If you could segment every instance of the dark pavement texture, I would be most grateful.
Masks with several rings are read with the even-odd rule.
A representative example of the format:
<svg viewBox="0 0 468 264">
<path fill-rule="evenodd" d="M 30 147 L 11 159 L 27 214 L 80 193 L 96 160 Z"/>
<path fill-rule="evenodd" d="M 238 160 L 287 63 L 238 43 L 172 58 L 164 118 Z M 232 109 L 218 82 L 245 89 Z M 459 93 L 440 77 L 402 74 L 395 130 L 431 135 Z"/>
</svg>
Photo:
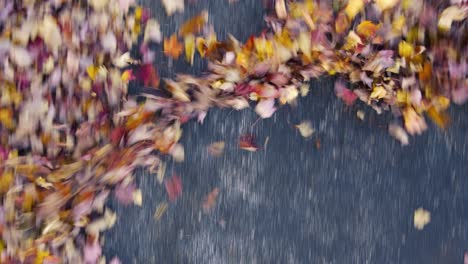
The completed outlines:
<svg viewBox="0 0 468 264">
<path fill-rule="evenodd" d="M 156 207 L 168 199 L 164 187 L 158 184 L 155 176 L 142 171 L 137 178 L 143 193 L 143 207 L 123 207 L 112 201 L 110 206 L 118 211 L 117 225 L 104 235 L 106 240 L 104 252 L 109 259 L 117 254 L 124 263 L 400 263 L 463 263 L 463 255 L 468 246 L 468 197 L 465 192 L 468 187 L 468 106 L 452 107 L 452 124 L 447 132 L 432 126 L 424 135 L 412 138 L 409 146 L 403 147 L 388 135 L 386 126 L 391 118 L 390 114 L 377 115 L 361 104 L 348 108 L 333 95 L 333 79 L 324 79 L 313 82 L 308 96 L 299 100 L 297 107 L 283 106 L 271 119 L 259 120 L 252 109 L 240 112 L 216 109 L 210 111 L 203 125 L 193 122 L 184 126 L 183 142 L 186 155 L 185 163 L 168 163 L 166 177 L 176 173 L 181 177 L 184 187 L 182 198 L 171 204 L 159 223 L 153 217 Z M 207 7 L 220 39 L 230 33 L 242 40 L 262 30 L 264 9 L 260 0 L 242 0 L 232 5 L 222 0 L 200 1 L 195 5 L 186 5 L 186 13 L 167 18 L 158 0 L 142 1 L 143 6 L 152 7 L 152 13 L 160 22 L 164 33 L 172 32 L 187 18 Z M 161 55 L 156 63 L 163 76 L 173 76 L 177 72 L 200 73 L 206 66 L 198 60 L 194 68 L 182 61 L 171 64 Z M 245 133 L 255 135 L 260 146 L 268 139 L 267 147 L 253 154 L 237 148 L 239 136 Z M 201 212 L 202 198 L 215 187 L 220 187 L 220 195 L 212 213 L 207 215 Z M 431 222 L 420 232 L 413 227 L 413 213 L 420 206 L 431 212 Z M 303 139 L 293 126 L 304 120 L 310 120 L 317 131 L 310 140 Z M 227 145 L 224 156 L 215 159 L 207 154 L 206 146 L 215 141 L 225 141 Z M 355 116 L 358 109 L 366 111 L 365 121 L 361 121 Z M 316 140 L 321 141 L 321 149 L 316 148 Z"/>
</svg>

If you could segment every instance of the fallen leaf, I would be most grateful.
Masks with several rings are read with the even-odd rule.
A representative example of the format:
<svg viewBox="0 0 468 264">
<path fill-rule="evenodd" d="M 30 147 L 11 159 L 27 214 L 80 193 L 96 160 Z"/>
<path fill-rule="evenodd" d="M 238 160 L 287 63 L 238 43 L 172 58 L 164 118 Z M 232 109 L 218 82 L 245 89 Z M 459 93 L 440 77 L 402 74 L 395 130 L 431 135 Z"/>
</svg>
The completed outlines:
<svg viewBox="0 0 468 264">
<path fill-rule="evenodd" d="M 177 36 L 174 34 L 168 39 L 164 39 L 164 54 L 169 57 L 176 59 L 179 58 L 179 57 L 183 51 L 183 47 L 184 48 L 182 44 L 178 42 Z"/>
<path fill-rule="evenodd" d="M 151 19 L 147 21 L 145 30 L 144 35 L 144 42 L 147 42 L 152 41 L 158 43 L 160 43 L 162 39 L 162 35 L 160 29 L 160 24 L 155 19 Z"/>
<path fill-rule="evenodd" d="M 219 141 L 213 143 L 208 146 L 208 150 L 209 154 L 215 157 L 219 157 L 223 154 L 225 146 L 225 142 L 223 141 Z"/>
<path fill-rule="evenodd" d="M 358 97 L 354 92 L 349 89 L 346 88 L 343 82 L 339 81 L 338 80 L 335 84 L 335 94 L 344 101 L 346 105 L 351 105 L 355 102 Z"/>
<path fill-rule="evenodd" d="M 181 196 L 182 192 L 182 182 L 180 178 L 176 175 L 173 176 L 165 181 L 165 185 L 166 191 L 168 195 L 170 201 L 173 202 L 175 201 Z"/>
<path fill-rule="evenodd" d="M 163 183 L 166 169 L 166 165 L 165 163 L 161 161 L 161 162 L 158 167 L 157 174 L 157 179 L 160 184 L 162 184 Z"/>
<path fill-rule="evenodd" d="M 265 100 L 261 100 L 257 105 L 255 109 L 256 113 L 262 118 L 264 119 L 269 118 L 273 115 L 276 110 L 276 107 L 274 106 L 275 102 L 274 99 L 263 99 Z"/>
<path fill-rule="evenodd" d="M 345 12 L 349 19 L 352 20 L 364 7 L 364 1 L 362 0 L 350 0 L 347 5 L 345 9 Z"/>
<path fill-rule="evenodd" d="M 162 3 L 165 8 L 167 15 L 170 16 L 176 12 L 180 12 L 183 13 L 184 9 L 184 0 L 162 0 Z"/>
<path fill-rule="evenodd" d="M 171 148 L 170 153 L 171 155 L 176 162 L 183 162 L 184 160 L 185 155 L 184 148 L 181 144 L 176 144 Z"/>
<path fill-rule="evenodd" d="M 255 142 L 255 138 L 251 135 L 242 135 L 239 140 L 239 146 L 241 149 L 246 150 L 251 152 L 255 152 L 259 149 L 258 148 Z"/>
<path fill-rule="evenodd" d="M 188 34 L 184 39 L 185 49 L 186 60 L 192 65 L 194 60 L 195 50 L 195 38 L 192 34 Z"/>
<path fill-rule="evenodd" d="M 83 250 L 84 262 L 88 264 L 95 264 L 99 261 L 98 260 L 102 253 L 102 249 L 97 240 L 94 240 L 96 241 L 90 243 L 86 243 Z"/>
<path fill-rule="evenodd" d="M 405 130 L 400 126 L 392 123 L 392 124 L 389 125 L 388 130 L 390 135 L 399 141 L 400 141 L 401 145 L 404 146 L 409 144 L 409 137 Z"/>
<path fill-rule="evenodd" d="M 365 113 L 361 110 L 358 110 L 356 113 L 357 118 L 362 121 L 364 121 L 365 117 Z"/>
<path fill-rule="evenodd" d="M 132 199 L 134 204 L 141 207 L 142 205 L 142 193 L 141 189 L 137 189 L 133 192 L 132 197 Z"/>
<path fill-rule="evenodd" d="M 430 212 L 422 208 L 418 208 L 414 213 L 414 227 L 419 230 L 421 230 L 429 223 L 431 219 L 431 215 Z"/>
<path fill-rule="evenodd" d="M 151 64 L 143 64 L 136 68 L 134 74 L 137 81 L 142 83 L 145 86 L 153 87 L 155 88 L 159 87 L 160 81 L 160 79 L 155 67 Z"/>
<path fill-rule="evenodd" d="M 438 111 L 437 110 L 435 107 L 430 107 L 427 112 L 428 115 L 434 123 L 438 126 L 443 129 L 446 129 L 450 122 L 450 119 L 447 113 L 446 112 Z"/>
<path fill-rule="evenodd" d="M 439 29 L 443 31 L 449 31 L 454 20 L 455 21 L 461 21 L 465 19 L 467 17 L 468 13 L 468 7 L 466 6 L 461 7 L 459 6 L 454 5 L 444 9 L 439 18 L 438 25 Z"/>
<path fill-rule="evenodd" d="M 312 127 L 312 125 L 310 121 L 304 121 L 299 124 L 295 126 L 299 131 L 302 137 L 307 138 L 311 137 L 315 131 Z"/>
<path fill-rule="evenodd" d="M 373 23 L 371 21 L 365 20 L 367 21 L 363 21 L 358 25 L 356 30 L 357 34 L 365 38 L 374 37 L 376 33 L 380 26 Z"/>
<path fill-rule="evenodd" d="M 159 204 L 155 212 L 154 217 L 158 222 L 162 217 L 166 211 L 168 207 L 168 204 L 166 202 L 162 202 L 164 203 Z"/>
<path fill-rule="evenodd" d="M 406 132 L 407 130 L 410 135 L 420 134 L 427 129 L 427 126 L 423 116 L 419 115 L 412 107 L 408 107 L 403 110 L 403 115 Z"/>
<path fill-rule="evenodd" d="M 209 194 L 208 193 L 204 200 L 202 206 L 203 212 L 206 214 L 210 212 L 216 203 L 217 198 L 219 194 L 219 188 L 215 187 Z"/>
<path fill-rule="evenodd" d="M 395 6 L 398 4 L 399 0 L 376 0 L 375 3 L 378 8 L 382 11 L 393 8 Z"/>
<path fill-rule="evenodd" d="M 189 35 L 197 34 L 198 33 L 202 30 L 204 25 L 207 23 L 208 19 L 208 11 L 204 10 L 198 15 L 190 19 L 183 24 L 182 25 L 179 29 L 178 34 L 181 36 L 185 37 Z"/>
</svg>

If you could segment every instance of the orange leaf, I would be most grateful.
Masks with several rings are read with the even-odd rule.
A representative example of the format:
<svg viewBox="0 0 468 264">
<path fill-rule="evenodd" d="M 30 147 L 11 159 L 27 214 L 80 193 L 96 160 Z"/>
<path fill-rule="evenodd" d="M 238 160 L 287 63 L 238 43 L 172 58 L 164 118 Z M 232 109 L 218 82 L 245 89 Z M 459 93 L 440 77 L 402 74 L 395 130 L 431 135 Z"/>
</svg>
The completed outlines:
<svg viewBox="0 0 468 264">
<path fill-rule="evenodd" d="M 168 39 L 164 39 L 164 54 L 169 57 L 176 59 L 180 56 L 183 51 L 183 46 L 182 44 L 178 42 L 177 36 L 174 34 Z"/>
<path fill-rule="evenodd" d="M 205 10 L 198 15 L 192 18 L 187 21 L 180 27 L 179 31 L 179 35 L 184 37 L 190 34 L 195 34 L 200 32 L 207 21 L 208 19 L 208 12 Z"/>
<path fill-rule="evenodd" d="M 419 73 L 419 77 L 421 81 L 427 81 L 431 78 L 432 72 L 432 64 L 429 62 L 425 62 L 423 66 L 422 72 L 421 70 Z"/>
<path fill-rule="evenodd" d="M 357 34 L 365 38 L 372 37 L 373 37 L 378 29 L 379 29 L 380 25 L 373 24 L 371 21 L 366 20 L 366 21 L 361 22 L 357 27 Z"/>
</svg>

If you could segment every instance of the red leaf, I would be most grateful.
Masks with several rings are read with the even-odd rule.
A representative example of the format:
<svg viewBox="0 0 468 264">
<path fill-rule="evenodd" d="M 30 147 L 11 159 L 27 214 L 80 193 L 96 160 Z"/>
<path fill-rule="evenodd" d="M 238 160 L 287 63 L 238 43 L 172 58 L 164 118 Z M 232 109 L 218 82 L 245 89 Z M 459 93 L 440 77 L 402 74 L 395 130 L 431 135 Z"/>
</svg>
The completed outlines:
<svg viewBox="0 0 468 264">
<path fill-rule="evenodd" d="M 181 196 L 182 192 L 182 182 L 180 178 L 176 175 L 165 181 L 165 185 L 166 191 L 168 195 L 170 201 L 173 202 L 179 198 Z"/>
<path fill-rule="evenodd" d="M 160 80 L 156 70 L 152 64 L 142 64 L 136 71 L 135 77 L 139 82 L 143 83 L 144 86 L 149 86 L 157 88 L 159 86 Z"/>
<path fill-rule="evenodd" d="M 256 145 L 254 137 L 251 135 L 242 135 L 239 140 L 239 146 L 241 149 L 253 152 L 257 151 L 258 149 L 257 145 Z"/>
</svg>

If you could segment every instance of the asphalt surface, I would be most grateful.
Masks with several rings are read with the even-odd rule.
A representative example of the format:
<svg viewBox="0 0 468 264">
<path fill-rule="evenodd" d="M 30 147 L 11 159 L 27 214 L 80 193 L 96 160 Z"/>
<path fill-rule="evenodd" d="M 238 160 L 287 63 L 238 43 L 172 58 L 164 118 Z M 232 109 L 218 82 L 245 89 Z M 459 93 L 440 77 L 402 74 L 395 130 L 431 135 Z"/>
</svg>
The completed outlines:
<svg viewBox="0 0 468 264">
<path fill-rule="evenodd" d="M 310 95 L 299 100 L 297 107 L 284 106 L 271 119 L 259 120 L 252 109 L 240 112 L 216 109 L 210 111 L 203 124 L 191 122 L 184 126 L 183 141 L 186 159 L 184 163 L 168 163 L 166 175 L 179 174 L 183 183 L 183 195 L 177 202 L 171 203 L 159 222 L 152 217 L 158 205 L 168 200 L 164 187 L 158 184 L 155 176 L 141 170 L 137 178 L 143 193 L 143 207 L 124 207 L 111 200 L 110 206 L 118 211 L 117 225 L 105 235 L 104 253 L 109 258 L 119 256 L 123 263 L 403 263 L 463 263 L 463 256 L 468 247 L 468 137 L 467 106 L 451 107 L 452 124 L 446 132 L 431 125 L 429 131 L 421 136 L 411 138 L 410 145 L 403 147 L 387 134 L 387 124 L 392 118 L 390 114 L 377 115 L 361 103 L 348 108 L 333 95 L 333 80 L 327 78 L 312 83 Z M 243 0 L 231 5 L 222 0 L 200 1 L 195 5 L 186 5 L 186 13 L 167 18 L 158 0 L 147 1 L 141 4 L 152 8 L 152 14 L 160 21 L 164 32 L 172 32 L 187 18 L 206 8 L 220 38 L 225 38 L 228 32 L 244 41 L 250 34 L 260 32 L 263 26 L 264 9 L 260 0 Z M 193 68 L 183 61 L 171 63 L 161 55 L 156 64 L 163 76 L 174 76 L 175 72 L 200 73 L 206 66 L 198 60 Z M 259 152 L 252 153 L 238 149 L 238 138 L 243 134 L 253 134 L 262 148 Z M 413 227 L 413 213 L 420 206 L 431 212 L 431 221 L 421 232 Z M 211 214 L 203 214 L 201 206 L 204 197 L 216 186 L 220 189 L 218 200 Z M 303 139 L 293 125 L 309 119 L 317 131 L 310 140 Z M 207 153 L 207 146 L 214 141 L 226 141 L 224 156 L 214 158 Z M 358 119 L 355 112 L 360 109 L 366 112 L 364 122 Z"/>
</svg>

